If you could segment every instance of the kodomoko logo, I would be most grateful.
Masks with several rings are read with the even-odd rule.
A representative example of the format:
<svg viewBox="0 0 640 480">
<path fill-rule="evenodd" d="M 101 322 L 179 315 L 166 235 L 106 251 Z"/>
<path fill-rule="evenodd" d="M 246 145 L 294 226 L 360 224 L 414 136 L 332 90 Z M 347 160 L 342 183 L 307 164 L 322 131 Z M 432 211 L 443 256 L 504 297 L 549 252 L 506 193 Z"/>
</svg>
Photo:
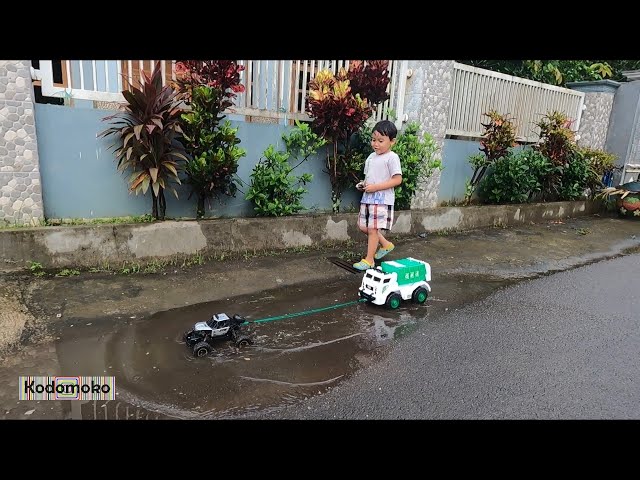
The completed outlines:
<svg viewBox="0 0 640 480">
<path fill-rule="evenodd" d="M 19 400 L 115 400 L 115 377 L 89 376 L 19 376 Z"/>
</svg>

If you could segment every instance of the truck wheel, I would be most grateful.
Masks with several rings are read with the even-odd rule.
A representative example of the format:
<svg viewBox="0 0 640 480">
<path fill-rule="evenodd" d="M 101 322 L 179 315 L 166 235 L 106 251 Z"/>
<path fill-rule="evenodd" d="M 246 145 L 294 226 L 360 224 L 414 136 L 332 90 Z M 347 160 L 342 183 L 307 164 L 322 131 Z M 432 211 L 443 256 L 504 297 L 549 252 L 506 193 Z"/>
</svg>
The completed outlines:
<svg viewBox="0 0 640 480">
<path fill-rule="evenodd" d="M 423 304 L 426 300 L 428 295 L 428 291 L 423 287 L 419 287 L 415 289 L 412 295 L 412 299 L 414 303 Z"/>
<path fill-rule="evenodd" d="M 242 335 L 238 335 L 235 341 L 237 347 L 240 348 L 246 347 L 252 344 L 253 343 L 250 337 Z"/>
<path fill-rule="evenodd" d="M 402 300 L 401 296 L 397 293 L 393 292 L 395 293 L 392 293 L 387 297 L 386 304 L 389 308 L 393 309 L 397 309 L 400 305 Z"/>
<path fill-rule="evenodd" d="M 199 357 L 204 357 L 209 355 L 212 351 L 213 350 L 211 346 L 206 342 L 198 342 L 193 348 L 193 352 L 194 356 Z"/>
</svg>

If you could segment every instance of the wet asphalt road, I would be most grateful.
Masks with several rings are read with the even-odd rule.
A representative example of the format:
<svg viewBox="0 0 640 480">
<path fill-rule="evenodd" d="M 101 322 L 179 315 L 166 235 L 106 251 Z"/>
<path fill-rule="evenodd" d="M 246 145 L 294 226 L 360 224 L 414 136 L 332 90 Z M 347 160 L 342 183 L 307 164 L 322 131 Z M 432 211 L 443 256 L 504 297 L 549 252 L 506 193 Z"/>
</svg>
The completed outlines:
<svg viewBox="0 0 640 480">
<path fill-rule="evenodd" d="M 640 276 L 640 255 L 634 254 L 523 282 L 499 291 L 480 301 L 431 319 L 424 318 L 414 333 L 399 340 L 389 355 L 369 368 L 361 371 L 325 394 L 268 414 L 257 412 L 251 418 L 311 419 L 640 419 L 640 295 L 638 291 Z"/>
</svg>

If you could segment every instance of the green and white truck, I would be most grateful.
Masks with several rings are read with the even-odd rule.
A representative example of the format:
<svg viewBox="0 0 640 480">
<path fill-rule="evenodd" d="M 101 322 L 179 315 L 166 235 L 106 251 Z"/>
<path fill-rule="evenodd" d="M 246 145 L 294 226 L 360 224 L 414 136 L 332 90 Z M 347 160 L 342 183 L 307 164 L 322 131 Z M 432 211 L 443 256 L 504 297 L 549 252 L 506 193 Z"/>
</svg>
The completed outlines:
<svg viewBox="0 0 640 480">
<path fill-rule="evenodd" d="M 366 270 L 359 291 L 359 296 L 376 305 L 385 305 L 393 309 L 399 308 L 402 300 L 411 300 L 416 303 L 423 304 L 431 290 L 429 283 L 431 279 L 431 269 L 429 263 L 410 257 L 382 262 L 380 266 Z"/>
</svg>

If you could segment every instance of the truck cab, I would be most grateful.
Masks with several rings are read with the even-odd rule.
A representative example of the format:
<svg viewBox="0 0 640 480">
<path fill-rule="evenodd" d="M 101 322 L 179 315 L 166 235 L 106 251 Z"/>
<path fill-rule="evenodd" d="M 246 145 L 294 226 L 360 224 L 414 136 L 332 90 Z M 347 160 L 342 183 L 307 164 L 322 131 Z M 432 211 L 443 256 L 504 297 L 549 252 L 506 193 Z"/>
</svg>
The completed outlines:
<svg viewBox="0 0 640 480">
<path fill-rule="evenodd" d="M 410 257 L 402 259 L 382 262 L 380 266 L 366 270 L 359 291 L 359 296 L 366 299 L 371 303 L 378 305 L 385 305 L 393 309 L 399 308 L 402 300 L 411 300 L 416 303 L 421 304 L 425 302 L 432 289 L 428 283 L 431 279 L 431 269 L 429 263 Z"/>
</svg>

